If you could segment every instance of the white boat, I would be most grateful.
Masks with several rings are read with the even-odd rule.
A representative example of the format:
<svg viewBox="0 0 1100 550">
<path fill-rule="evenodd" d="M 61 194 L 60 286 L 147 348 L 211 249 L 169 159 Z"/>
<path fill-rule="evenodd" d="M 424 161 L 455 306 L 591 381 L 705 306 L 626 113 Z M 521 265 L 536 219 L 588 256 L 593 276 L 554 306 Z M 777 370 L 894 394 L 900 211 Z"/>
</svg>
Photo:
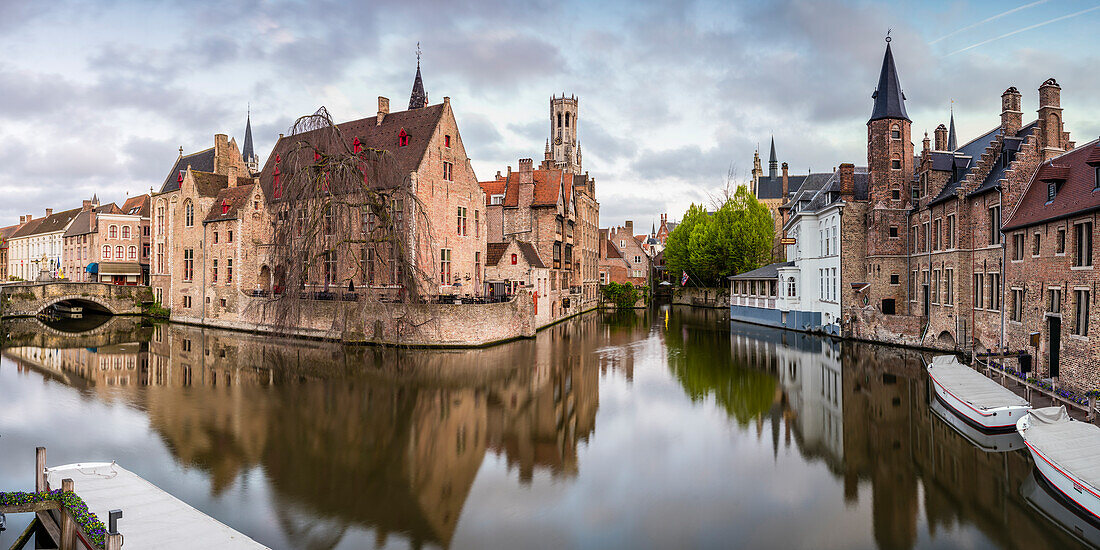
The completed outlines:
<svg viewBox="0 0 1100 550">
<path fill-rule="evenodd" d="M 973 369 L 962 364 L 953 356 L 936 356 L 927 369 L 937 397 L 950 409 L 971 425 L 986 431 L 1010 431 L 1015 429 L 1017 420 L 1026 415 L 1031 407 L 1027 400 Z"/>
<path fill-rule="evenodd" d="M 975 427 L 947 409 L 940 399 L 932 399 L 930 407 L 934 414 L 941 419 L 963 437 L 975 446 L 986 452 L 1006 452 L 1024 448 L 1024 444 L 1020 435 L 1016 431 L 997 433 L 992 433 Z"/>
<path fill-rule="evenodd" d="M 1093 517 L 1090 521 L 1088 514 L 1069 502 L 1037 472 L 1026 476 L 1020 488 L 1021 493 L 1028 505 L 1047 519 L 1062 527 L 1069 534 L 1087 546 L 1100 548 L 1100 521 Z"/>
<path fill-rule="evenodd" d="M 1018 421 L 1017 428 L 1033 458 L 1039 473 L 1059 493 L 1095 520 L 1100 518 L 1100 438 L 1100 428 L 1093 424 L 1070 419 L 1064 406 L 1035 409 Z"/>
</svg>

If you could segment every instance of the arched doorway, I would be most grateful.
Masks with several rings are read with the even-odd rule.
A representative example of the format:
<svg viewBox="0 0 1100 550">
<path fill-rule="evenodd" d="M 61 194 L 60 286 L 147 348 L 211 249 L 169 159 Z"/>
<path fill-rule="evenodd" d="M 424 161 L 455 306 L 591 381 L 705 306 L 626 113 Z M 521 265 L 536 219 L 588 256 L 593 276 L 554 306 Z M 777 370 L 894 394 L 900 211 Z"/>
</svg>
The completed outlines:
<svg viewBox="0 0 1100 550">
<path fill-rule="evenodd" d="M 264 296 L 270 294 L 272 283 L 272 275 L 271 270 L 267 265 L 263 265 L 260 270 L 259 277 L 257 283 L 259 289 Z"/>
<path fill-rule="evenodd" d="M 942 349 L 955 349 L 956 345 L 955 339 L 950 332 L 945 330 L 940 333 L 936 340 L 936 346 Z"/>
</svg>

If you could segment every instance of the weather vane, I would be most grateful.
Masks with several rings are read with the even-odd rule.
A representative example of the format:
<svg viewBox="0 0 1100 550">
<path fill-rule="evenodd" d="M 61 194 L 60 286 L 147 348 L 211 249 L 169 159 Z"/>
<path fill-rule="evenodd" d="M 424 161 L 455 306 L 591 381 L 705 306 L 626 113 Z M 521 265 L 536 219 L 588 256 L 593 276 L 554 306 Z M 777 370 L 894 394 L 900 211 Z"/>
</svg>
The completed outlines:
<svg viewBox="0 0 1100 550">
<path fill-rule="evenodd" d="M 890 43 L 892 39 L 890 36 L 891 30 L 892 32 L 892 28 L 889 28 L 886 36 L 885 41 L 888 43 Z"/>
<path fill-rule="evenodd" d="M 418 64 L 419 65 L 421 57 L 421 52 L 420 43 L 418 40 L 417 44 L 417 48 L 416 53 Z"/>
</svg>

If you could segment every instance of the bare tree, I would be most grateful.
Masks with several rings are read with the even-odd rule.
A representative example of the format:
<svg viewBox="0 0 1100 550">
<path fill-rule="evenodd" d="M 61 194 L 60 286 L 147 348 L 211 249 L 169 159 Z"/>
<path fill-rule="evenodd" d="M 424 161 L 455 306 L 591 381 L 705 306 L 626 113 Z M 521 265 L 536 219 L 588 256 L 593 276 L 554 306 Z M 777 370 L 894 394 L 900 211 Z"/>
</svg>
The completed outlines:
<svg viewBox="0 0 1100 550">
<path fill-rule="evenodd" d="M 266 262 L 274 271 L 272 292 L 254 304 L 263 323 L 290 331 L 300 326 L 321 302 L 336 302 L 332 329 L 342 330 L 358 315 L 361 327 L 379 327 L 378 322 L 385 322 L 402 335 L 428 322 L 422 315 L 410 315 L 410 305 L 424 302 L 433 277 L 421 265 L 434 266 L 431 247 L 431 226 L 415 193 L 408 169 L 399 165 L 392 152 L 363 146 L 358 136 L 345 135 L 323 106 L 314 114 L 299 118 L 289 130 L 289 141 L 277 149 L 271 190 L 273 219 L 270 245 L 266 249 Z"/>
</svg>

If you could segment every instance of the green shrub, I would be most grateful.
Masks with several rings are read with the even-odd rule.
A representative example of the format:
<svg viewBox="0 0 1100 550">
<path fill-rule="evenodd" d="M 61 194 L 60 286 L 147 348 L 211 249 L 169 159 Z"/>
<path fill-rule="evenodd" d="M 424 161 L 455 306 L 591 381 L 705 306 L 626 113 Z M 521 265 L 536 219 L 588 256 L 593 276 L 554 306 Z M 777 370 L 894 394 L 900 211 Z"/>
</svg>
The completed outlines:
<svg viewBox="0 0 1100 550">
<path fill-rule="evenodd" d="M 143 314 L 147 316 L 158 319 L 170 319 L 170 308 L 165 308 L 158 302 L 145 306 Z"/>
<path fill-rule="evenodd" d="M 602 298 L 604 302 L 615 304 L 618 308 L 623 309 L 633 308 L 637 302 L 642 296 L 638 289 L 631 284 L 612 282 L 600 288 Z"/>
</svg>

